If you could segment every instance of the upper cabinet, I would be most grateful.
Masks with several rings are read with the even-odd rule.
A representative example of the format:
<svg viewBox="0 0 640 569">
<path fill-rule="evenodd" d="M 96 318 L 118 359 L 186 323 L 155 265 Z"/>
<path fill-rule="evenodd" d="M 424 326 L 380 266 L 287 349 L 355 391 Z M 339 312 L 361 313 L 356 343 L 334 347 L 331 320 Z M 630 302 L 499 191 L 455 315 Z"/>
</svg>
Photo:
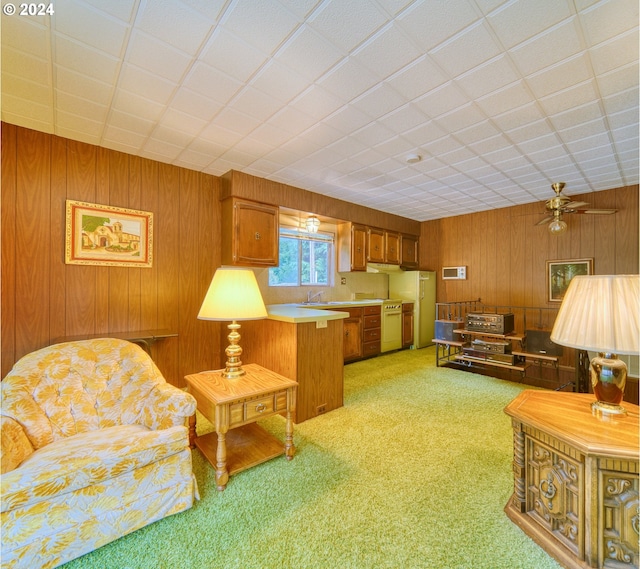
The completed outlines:
<svg viewBox="0 0 640 569">
<path fill-rule="evenodd" d="M 419 269 L 418 245 L 419 239 L 417 236 L 402 234 L 400 244 L 401 257 L 400 264 L 404 269 Z"/>
<path fill-rule="evenodd" d="M 222 265 L 258 267 L 278 266 L 279 220 L 279 207 L 232 196 L 222 200 Z"/>
<path fill-rule="evenodd" d="M 401 239 L 400 234 L 395 232 L 385 231 L 385 263 L 389 264 L 400 265 L 400 243 Z"/>
<path fill-rule="evenodd" d="M 338 272 L 362 271 L 366 271 L 367 255 L 367 227 L 352 223 L 343 223 L 338 226 Z"/>
<path fill-rule="evenodd" d="M 339 225 L 338 230 L 338 272 L 366 271 L 368 263 L 376 263 L 400 265 L 404 268 L 411 269 L 418 267 L 418 237 L 352 223 L 347 222 Z"/>
<path fill-rule="evenodd" d="M 368 248 L 367 261 L 374 263 L 385 263 L 385 233 L 383 230 L 375 228 L 367 228 L 367 244 Z"/>
</svg>

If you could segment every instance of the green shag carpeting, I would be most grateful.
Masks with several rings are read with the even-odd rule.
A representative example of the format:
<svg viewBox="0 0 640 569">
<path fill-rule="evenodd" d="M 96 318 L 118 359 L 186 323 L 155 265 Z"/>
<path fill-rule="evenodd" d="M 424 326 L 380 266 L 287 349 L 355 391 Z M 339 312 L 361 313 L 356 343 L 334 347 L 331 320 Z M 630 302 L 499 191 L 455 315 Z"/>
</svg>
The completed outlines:
<svg viewBox="0 0 640 569">
<path fill-rule="evenodd" d="M 434 367 L 434 347 L 415 351 L 404 351 L 345 366 L 345 407 L 295 426 L 296 457 L 289 463 L 282 456 L 232 477 L 225 492 L 216 492 L 214 471 L 198 450 L 194 450 L 194 467 L 202 499 L 190 510 L 161 520 L 65 565 L 65 569 L 254 569 L 347 569 L 417 568 L 450 569 L 557 569 L 561 568 L 505 516 L 503 509 L 512 491 L 512 433 L 509 419 L 502 408 L 524 388 L 518 384 L 466 372 Z M 263 420 L 260 424 L 279 437 L 283 435 L 284 419 L 279 416 Z M 199 435 L 212 429 L 199 415 Z"/>
</svg>

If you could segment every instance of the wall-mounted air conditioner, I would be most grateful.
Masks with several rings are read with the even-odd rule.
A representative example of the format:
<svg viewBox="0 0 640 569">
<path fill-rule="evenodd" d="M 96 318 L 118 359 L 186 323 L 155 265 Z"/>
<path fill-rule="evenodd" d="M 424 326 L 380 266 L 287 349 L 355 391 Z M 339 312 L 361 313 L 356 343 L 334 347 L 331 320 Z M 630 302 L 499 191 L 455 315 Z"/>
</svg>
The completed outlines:
<svg viewBox="0 0 640 569">
<path fill-rule="evenodd" d="M 456 267 L 442 267 L 442 276 L 443 280 L 466 280 L 466 266 L 460 266 Z"/>
</svg>

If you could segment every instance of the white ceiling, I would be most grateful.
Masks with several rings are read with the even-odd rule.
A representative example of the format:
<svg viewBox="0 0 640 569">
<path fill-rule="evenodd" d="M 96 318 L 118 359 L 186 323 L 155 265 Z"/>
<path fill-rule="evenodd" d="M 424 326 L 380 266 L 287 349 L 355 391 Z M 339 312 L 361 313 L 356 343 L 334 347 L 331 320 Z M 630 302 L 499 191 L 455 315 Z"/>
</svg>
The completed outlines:
<svg viewBox="0 0 640 569">
<path fill-rule="evenodd" d="M 217 175 L 234 169 L 421 221 L 549 199 L 551 182 L 566 181 L 568 195 L 637 184 L 639 151 L 638 92 L 638 0 L 54 0 L 53 16 L 2 15 L 2 121 Z M 410 154 L 422 155 L 421 162 L 407 164 Z"/>
</svg>

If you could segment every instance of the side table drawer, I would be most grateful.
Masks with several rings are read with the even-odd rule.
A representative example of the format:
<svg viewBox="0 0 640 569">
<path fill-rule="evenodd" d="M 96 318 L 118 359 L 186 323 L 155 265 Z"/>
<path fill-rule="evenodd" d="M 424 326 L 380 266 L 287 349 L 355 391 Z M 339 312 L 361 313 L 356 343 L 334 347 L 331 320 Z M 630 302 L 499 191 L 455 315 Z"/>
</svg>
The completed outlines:
<svg viewBox="0 0 640 569">
<path fill-rule="evenodd" d="M 254 421 L 259 418 L 268 416 L 282 411 L 286 411 L 287 401 L 287 392 L 285 390 L 257 398 L 234 404 L 230 406 L 230 426 L 231 428 L 249 421 Z"/>
</svg>

